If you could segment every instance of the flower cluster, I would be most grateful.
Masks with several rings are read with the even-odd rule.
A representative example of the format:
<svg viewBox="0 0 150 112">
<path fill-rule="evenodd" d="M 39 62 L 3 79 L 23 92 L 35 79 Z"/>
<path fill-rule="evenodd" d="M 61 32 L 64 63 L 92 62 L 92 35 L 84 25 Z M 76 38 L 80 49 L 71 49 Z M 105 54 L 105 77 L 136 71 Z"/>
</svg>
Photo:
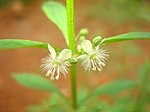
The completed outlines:
<svg viewBox="0 0 150 112">
<path fill-rule="evenodd" d="M 49 44 L 48 45 L 49 55 L 41 60 L 42 63 L 41 66 L 42 69 L 47 72 L 46 75 L 46 76 L 50 76 L 51 80 L 55 79 L 58 80 L 60 76 L 60 74 L 63 74 L 65 77 L 68 72 L 68 67 L 71 65 L 69 60 L 72 58 L 76 58 L 77 60 L 82 62 L 82 66 L 86 69 L 85 70 L 89 71 L 93 70 L 94 71 L 99 70 L 97 71 L 102 71 L 102 67 L 105 66 L 105 61 L 107 60 L 108 56 L 107 52 L 101 48 L 100 49 L 99 45 L 95 46 L 88 40 L 82 40 L 80 44 L 81 49 L 79 50 L 83 51 L 79 53 L 77 57 L 72 57 L 72 53 L 71 50 L 67 49 L 63 49 L 60 53 L 57 54 L 54 48 Z"/>
</svg>

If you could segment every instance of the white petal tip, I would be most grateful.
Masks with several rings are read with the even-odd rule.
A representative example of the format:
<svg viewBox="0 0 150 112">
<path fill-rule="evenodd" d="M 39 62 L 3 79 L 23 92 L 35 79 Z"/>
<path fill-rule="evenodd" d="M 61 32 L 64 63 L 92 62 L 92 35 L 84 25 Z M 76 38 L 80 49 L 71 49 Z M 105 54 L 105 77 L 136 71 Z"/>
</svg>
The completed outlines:
<svg viewBox="0 0 150 112">
<path fill-rule="evenodd" d="M 47 73 L 45 76 L 47 77 L 51 75 Z"/>
<path fill-rule="evenodd" d="M 56 78 L 52 77 L 49 79 L 53 80 Z"/>
<path fill-rule="evenodd" d="M 93 71 L 96 71 L 96 68 L 92 68 Z"/>
<path fill-rule="evenodd" d="M 57 75 L 56 78 L 57 81 L 59 79 L 59 75 Z"/>
</svg>

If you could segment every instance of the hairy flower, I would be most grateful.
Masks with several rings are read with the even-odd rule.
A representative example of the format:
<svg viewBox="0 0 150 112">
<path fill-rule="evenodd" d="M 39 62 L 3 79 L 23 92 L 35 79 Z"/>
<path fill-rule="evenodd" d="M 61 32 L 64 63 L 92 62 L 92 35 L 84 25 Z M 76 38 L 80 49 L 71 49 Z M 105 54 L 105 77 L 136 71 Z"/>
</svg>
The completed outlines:
<svg viewBox="0 0 150 112">
<path fill-rule="evenodd" d="M 57 57 L 56 52 L 54 48 L 49 45 L 51 44 L 48 44 L 48 49 L 50 53 L 49 56 L 48 56 L 44 58 L 43 57 L 41 61 L 42 65 L 41 63 L 41 69 L 42 67 L 44 71 L 47 71 L 46 76 L 51 76 L 49 77 L 53 80 L 54 79 L 58 80 L 60 76 L 61 72 L 65 77 L 68 72 L 68 66 L 70 66 L 70 64 L 68 60 L 70 58 L 71 58 L 72 53 L 71 52 L 69 49 L 65 49 L 60 52 L 58 56 Z"/>
<path fill-rule="evenodd" d="M 97 71 L 102 71 L 102 67 L 105 66 L 105 61 L 106 61 L 108 56 L 106 50 L 104 50 L 100 48 L 98 47 L 100 46 L 93 47 L 92 44 L 89 40 L 83 40 L 81 43 L 81 48 L 83 49 L 84 53 L 77 58 L 82 61 L 82 65 L 85 69 L 85 70 L 89 71 L 93 70 L 94 71 L 99 70 Z"/>
</svg>

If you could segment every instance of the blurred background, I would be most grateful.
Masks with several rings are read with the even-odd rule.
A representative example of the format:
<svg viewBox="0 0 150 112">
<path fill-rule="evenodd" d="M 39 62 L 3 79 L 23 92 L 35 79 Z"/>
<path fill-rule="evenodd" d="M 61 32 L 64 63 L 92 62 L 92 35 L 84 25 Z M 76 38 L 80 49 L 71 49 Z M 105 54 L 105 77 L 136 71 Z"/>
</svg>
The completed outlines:
<svg viewBox="0 0 150 112">
<path fill-rule="evenodd" d="M 129 32 L 138 31 L 150 32 L 150 0 L 81 0 L 75 0 L 75 11 L 76 35 L 81 28 L 85 28 L 89 29 L 89 34 L 88 39 L 91 39 L 95 36 L 100 35 L 104 38 L 120 34 Z M 39 104 L 43 98 L 47 98 L 49 94 L 45 92 L 34 90 L 29 89 L 20 85 L 12 78 L 11 74 L 14 72 L 35 72 L 40 74 L 44 76 L 45 75 L 40 68 L 40 60 L 48 54 L 47 50 L 32 48 L 26 48 L 14 50 L 0 51 L 0 112 L 25 112 L 27 107 L 32 104 Z M 66 47 L 64 39 L 63 40 L 62 35 L 55 25 L 48 20 L 42 11 L 41 7 L 43 2 L 48 0 L 0 0 L 0 39 L 4 39 L 8 38 L 15 39 L 27 39 L 45 42 L 50 43 L 58 47 L 62 48 Z M 111 44 L 105 47 L 109 52 L 110 57 L 109 58 L 104 69 L 101 73 L 95 72 L 92 74 L 84 72 L 84 70 L 79 67 L 78 76 L 78 87 L 93 89 L 99 85 L 106 83 L 112 80 L 122 79 L 126 79 L 137 80 L 137 76 L 139 69 L 145 62 L 150 60 L 150 41 L 146 40 L 141 41 L 139 40 L 137 41 L 123 42 Z M 66 79 L 63 77 L 58 81 L 53 81 L 57 86 L 64 94 L 70 98 L 70 85 L 69 74 Z M 65 0 L 54 0 L 61 2 L 65 5 Z M 147 107 L 147 112 L 150 112 Z M 105 100 L 108 99 L 104 97 Z"/>
</svg>

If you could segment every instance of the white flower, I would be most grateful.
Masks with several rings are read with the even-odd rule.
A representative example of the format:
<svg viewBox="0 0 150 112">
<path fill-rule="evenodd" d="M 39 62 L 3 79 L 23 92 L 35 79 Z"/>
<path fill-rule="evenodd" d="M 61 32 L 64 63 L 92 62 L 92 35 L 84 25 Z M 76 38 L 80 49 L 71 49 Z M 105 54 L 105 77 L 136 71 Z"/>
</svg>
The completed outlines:
<svg viewBox="0 0 150 112">
<path fill-rule="evenodd" d="M 46 76 L 51 76 L 49 77 L 53 80 L 54 79 L 58 80 L 60 76 L 60 73 L 62 73 L 65 77 L 68 72 L 68 68 L 66 67 L 70 66 L 70 64 L 68 60 L 70 58 L 71 58 L 72 53 L 71 52 L 69 49 L 65 49 L 60 52 L 58 56 L 56 56 L 56 52 L 55 49 L 48 44 L 48 49 L 50 53 L 49 56 L 46 57 L 41 60 L 41 69 L 42 67 L 44 71 L 47 71 Z"/>
<path fill-rule="evenodd" d="M 85 53 L 79 56 L 78 59 L 82 61 L 82 65 L 85 69 L 85 70 L 89 71 L 94 70 L 94 71 L 99 70 L 97 71 L 102 71 L 102 67 L 105 66 L 105 61 L 106 61 L 108 56 L 106 50 L 100 49 L 99 46 L 94 47 L 96 48 L 93 47 L 91 42 L 88 40 L 83 40 L 81 43 L 81 47 L 84 51 Z"/>
</svg>

